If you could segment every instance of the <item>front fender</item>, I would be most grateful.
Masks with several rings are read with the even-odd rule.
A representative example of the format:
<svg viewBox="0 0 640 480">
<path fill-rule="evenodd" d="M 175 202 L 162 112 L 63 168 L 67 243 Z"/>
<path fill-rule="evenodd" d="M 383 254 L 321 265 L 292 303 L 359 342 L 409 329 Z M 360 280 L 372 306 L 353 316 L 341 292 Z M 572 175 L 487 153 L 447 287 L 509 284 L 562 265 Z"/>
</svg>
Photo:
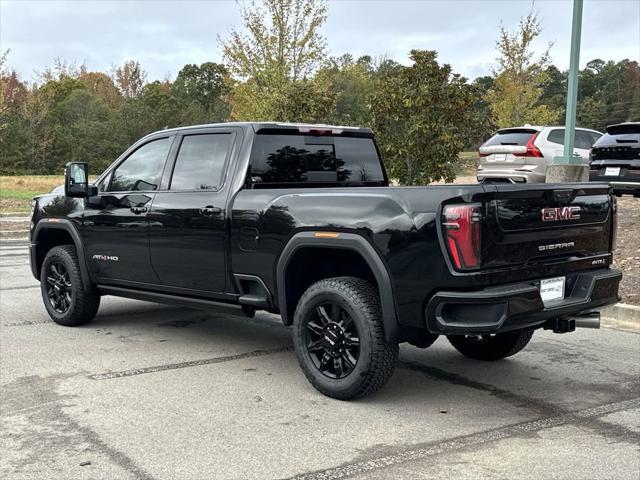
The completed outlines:
<svg viewBox="0 0 640 480">
<path fill-rule="evenodd" d="M 75 225 L 69 219 L 53 218 L 42 218 L 36 225 L 32 233 L 29 249 L 30 253 L 30 264 L 32 273 L 37 280 L 40 280 L 40 268 L 43 262 L 38 257 L 38 244 L 43 242 L 47 230 L 62 230 L 68 233 L 77 251 L 83 286 L 86 291 L 90 291 L 93 285 L 86 262 L 85 251 L 80 235 Z"/>
</svg>

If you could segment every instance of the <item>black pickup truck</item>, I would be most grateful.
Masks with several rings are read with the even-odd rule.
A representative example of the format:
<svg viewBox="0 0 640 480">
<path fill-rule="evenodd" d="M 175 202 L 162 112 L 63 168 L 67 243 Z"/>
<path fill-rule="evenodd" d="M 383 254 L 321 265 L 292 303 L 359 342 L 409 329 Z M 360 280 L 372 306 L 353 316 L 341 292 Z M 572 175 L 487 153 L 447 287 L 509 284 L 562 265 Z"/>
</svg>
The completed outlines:
<svg viewBox="0 0 640 480">
<path fill-rule="evenodd" d="M 85 163 L 68 163 L 65 173 L 65 193 L 34 198 L 30 240 L 31 269 L 39 281 L 46 310 L 55 322 L 69 326 L 85 324 L 96 315 L 101 295 L 113 295 L 252 316 L 258 309 L 280 314 L 285 325 L 293 325 L 294 348 L 305 376 L 321 393 L 346 400 L 368 394 L 383 386 L 393 372 L 400 342 L 428 348 L 439 335 L 446 335 L 453 346 L 469 358 L 492 361 L 515 354 L 527 345 L 535 329 L 546 328 L 562 334 L 581 326 L 599 327 L 598 307 L 617 302 L 621 273 L 610 268 L 616 233 L 616 203 L 607 184 L 451 185 L 420 187 L 391 187 L 371 131 L 363 128 L 267 123 L 229 123 L 164 130 L 148 135 L 131 147 L 90 185 Z"/>
</svg>

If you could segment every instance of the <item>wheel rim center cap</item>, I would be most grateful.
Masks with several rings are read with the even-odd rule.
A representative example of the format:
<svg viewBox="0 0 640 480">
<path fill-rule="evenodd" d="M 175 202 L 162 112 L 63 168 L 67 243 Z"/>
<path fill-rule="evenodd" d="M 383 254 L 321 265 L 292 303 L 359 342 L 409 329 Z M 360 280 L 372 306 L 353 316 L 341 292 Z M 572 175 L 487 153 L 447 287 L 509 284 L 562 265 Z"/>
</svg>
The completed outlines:
<svg viewBox="0 0 640 480">
<path fill-rule="evenodd" d="M 333 323 L 326 327 L 323 333 L 323 342 L 328 350 L 334 353 L 338 352 L 341 347 L 344 337 L 344 333 L 340 327 Z"/>
</svg>

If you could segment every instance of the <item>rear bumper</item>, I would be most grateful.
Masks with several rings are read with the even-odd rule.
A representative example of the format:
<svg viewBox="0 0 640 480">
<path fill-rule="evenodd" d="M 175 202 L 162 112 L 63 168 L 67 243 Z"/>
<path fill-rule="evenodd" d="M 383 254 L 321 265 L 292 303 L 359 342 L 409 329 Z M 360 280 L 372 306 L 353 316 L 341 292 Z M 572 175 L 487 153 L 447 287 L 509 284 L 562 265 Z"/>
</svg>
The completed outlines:
<svg viewBox="0 0 640 480">
<path fill-rule="evenodd" d="M 565 295 L 564 299 L 545 306 L 542 301 L 539 291 L 539 280 L 474 291 L 444 291 L 436 293 L 429 301 L 426 308 L 425 315 L 428 330 L 433 333 L 444 334 L 471 334 L 496 333 L 514 330 L 540 327 L 549 320 L 570 317 L 607 305 L 619 302 L 618 287 L 623 273 L 612 269 L 600 269 L 566 274 Z"/>
<path fill-rule="evenodd" d="M 545 174 L 538 171 L 531 171 L 519 170 L 516 168 L 493 168 L 489 165 L 478 170 L 476 174 L 477 180 L 480 183 L 486 180 L 499 179 L 503 179 L 511 183 L 544 183 L 545 179 Z"/>
<path fill-rule="evenodd" d="M 633 193 L 640 193 L 640 174 L 630 173 L 631 172 L 637 172 L 637 169 L 629 170 L 629 166 L 621 166 L 620 161 L 613 164 L 623 170 L 619 176 L 608 176 L 604 175 L 606 165 L 591 165 L 590 176 L 590 182 L 606 182 L 611 186 L 614 192 Z"/>
<path fill-rule="evenodd" d="M 618 192 L 631 193 L 640 194 L 640 181 L 635 182 L 617 181 L 611 181 L 610 184 L 614 192 Z"/>
</svg>

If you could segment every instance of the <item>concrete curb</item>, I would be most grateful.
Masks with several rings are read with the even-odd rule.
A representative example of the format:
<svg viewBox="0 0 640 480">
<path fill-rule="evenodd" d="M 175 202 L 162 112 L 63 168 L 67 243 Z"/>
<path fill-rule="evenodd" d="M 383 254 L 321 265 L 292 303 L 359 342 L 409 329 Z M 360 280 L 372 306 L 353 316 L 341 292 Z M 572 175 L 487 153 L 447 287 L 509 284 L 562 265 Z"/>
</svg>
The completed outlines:
<svg viewBox="0 0 640 480">
<path fill-rule="evenodd" d="M 640 306 L 619 303 L 619 304 L 604 308 L 601 310 L 602 326 L 612 328 L 640 333 Z"/>
<path fill-rule="evenodd" d="M 24 230 L 0 230 L 0 239 L 9 239 L 28 238 L 29 232 L 28 228 Z"/>
<path fill-rule="evenodd" d="M 21 246 L 25 246 L 29 245 L 29 238 L 27 237 L 22 237 L 18 238 L 0 238 L 0 246 L 13 246 L 17 245 Z"/>
<path fill-rule="evenodd" d="M 0 214 L 0 218 L 5 217 L 24 217 L 28 219 L 29 217 L 29 212 L 1 212 Z"/>
</svg>

